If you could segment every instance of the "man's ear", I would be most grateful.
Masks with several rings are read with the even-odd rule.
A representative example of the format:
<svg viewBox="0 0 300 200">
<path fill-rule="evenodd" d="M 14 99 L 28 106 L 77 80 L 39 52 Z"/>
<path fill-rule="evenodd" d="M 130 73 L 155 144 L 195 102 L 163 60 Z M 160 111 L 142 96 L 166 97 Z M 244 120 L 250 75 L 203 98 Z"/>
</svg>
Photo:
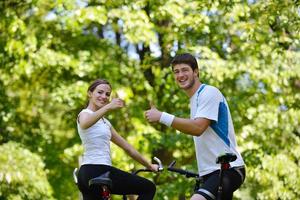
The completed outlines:
<svg viewBox="0 0 300 200">
<path fill-rule="evenodd" d="M 198 78 L 199 76 L 199 69 L 197 68 L 193 70 L 195 71 L 194 72 L 197 76 Z"/>
</svg>

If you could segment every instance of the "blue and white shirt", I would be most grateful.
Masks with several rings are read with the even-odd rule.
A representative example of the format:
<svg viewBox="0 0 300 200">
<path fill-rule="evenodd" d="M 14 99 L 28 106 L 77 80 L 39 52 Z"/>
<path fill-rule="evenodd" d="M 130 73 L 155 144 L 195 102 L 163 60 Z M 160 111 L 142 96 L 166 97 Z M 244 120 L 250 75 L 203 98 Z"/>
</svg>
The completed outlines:
<svg viewBox="0 0 300 200">
<path fill-rule="evenodd" d="M 224 97 L 220 91 L 216 88 L 209 85 L 201 84 L 199 88 L 195 93 L 190 99 L 190 119 L 205 118 L 211 120 L 211 125 L 199 136 L 193 136 L 195 146 L 198 168 L 199 175 L 202 176 L 210 173 L 216 170 L 220 169 L 220 165 L 216 164 L 216 160 L 219 155 L 226 153 L 233 153 L 237 155 L 237 160 L 231 163 L 231 167 L 243 166 L 244 162 L 240 154 L 237 149 L 237 146 L 234 129 L 228 105 Z"/>
</svg>

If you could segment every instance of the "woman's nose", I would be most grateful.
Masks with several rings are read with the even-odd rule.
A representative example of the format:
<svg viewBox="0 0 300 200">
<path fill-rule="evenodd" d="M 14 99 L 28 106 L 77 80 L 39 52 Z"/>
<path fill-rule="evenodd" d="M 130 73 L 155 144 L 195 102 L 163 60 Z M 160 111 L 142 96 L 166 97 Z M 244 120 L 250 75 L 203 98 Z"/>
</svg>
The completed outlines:
<svg viewBox="0 0 300 200">
<path fill-rule="evenodd" d="M 101 98 L 106 99 L 108 98 L 106 94 L 101 94 Z"/>
</svg>

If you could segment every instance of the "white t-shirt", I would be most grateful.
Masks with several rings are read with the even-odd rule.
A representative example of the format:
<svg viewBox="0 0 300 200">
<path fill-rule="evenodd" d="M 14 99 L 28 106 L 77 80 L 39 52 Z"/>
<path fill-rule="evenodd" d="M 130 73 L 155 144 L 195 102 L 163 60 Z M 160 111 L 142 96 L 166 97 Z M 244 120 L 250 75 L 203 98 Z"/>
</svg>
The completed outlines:
<svg viewBox="0 0 300 200">
<path fill-rule="evenodd" d="M 110 141 L 111 139 L 111 126 L 110 122 L 106 119 L 104 118 L 100 118 L 95 124 L 90 127 L 86 129 L 83 129 L 82 130 L 77 120 L 77 126 L 78 132 L 82 142 L 84 148 L 84 152 L 81 165 L 82 164 L 98 164 L 111 165 Z M 93 111 L 88 109 L 84 109 L 79 113 L 85 112 L 93 114 Z"/>
<path fill-rule="evenodd" d="M 201 84 L 199 88 L 195 93 L 190 99 L 190 118 L 193 119 L 200 118 L 204 118 L 208 119 L 212 121 L 210 126 L 199 136 L 193 136 L 194 141 L 195 145 L 198 168 L 199 175 L 202 176 L 210 173 L 216 170 L 220 169 L 220 164 L 216 164 L 216 160 L 219 155 L 226 153 L 234 153 L 237 157 L 236 161 L 230 163 L 231 167 L 243 166 L 244 162 L 240 154 L 237 149 L 237 146 L 234 129 L 230 113 L 229 108 L 225 99 L 221 92 L 216 88 L 209 85 Z"/>
</svg>

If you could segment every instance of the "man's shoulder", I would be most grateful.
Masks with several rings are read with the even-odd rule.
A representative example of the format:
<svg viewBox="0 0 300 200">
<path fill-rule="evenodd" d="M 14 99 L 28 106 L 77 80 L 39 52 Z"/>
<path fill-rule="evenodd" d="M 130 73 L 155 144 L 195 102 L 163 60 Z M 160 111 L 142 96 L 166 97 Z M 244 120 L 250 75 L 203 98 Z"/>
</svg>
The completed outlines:
<svg viewBox="0 0 300 200">
<path fill-rule="evenodd" d="M 204 87 L 205 91 L 204 89 L 205 93 L 220 94 L 221 94 L 220 90 L 216 87 L 211 85 L 205 84 L 205 89 Z"/>
</svg>

